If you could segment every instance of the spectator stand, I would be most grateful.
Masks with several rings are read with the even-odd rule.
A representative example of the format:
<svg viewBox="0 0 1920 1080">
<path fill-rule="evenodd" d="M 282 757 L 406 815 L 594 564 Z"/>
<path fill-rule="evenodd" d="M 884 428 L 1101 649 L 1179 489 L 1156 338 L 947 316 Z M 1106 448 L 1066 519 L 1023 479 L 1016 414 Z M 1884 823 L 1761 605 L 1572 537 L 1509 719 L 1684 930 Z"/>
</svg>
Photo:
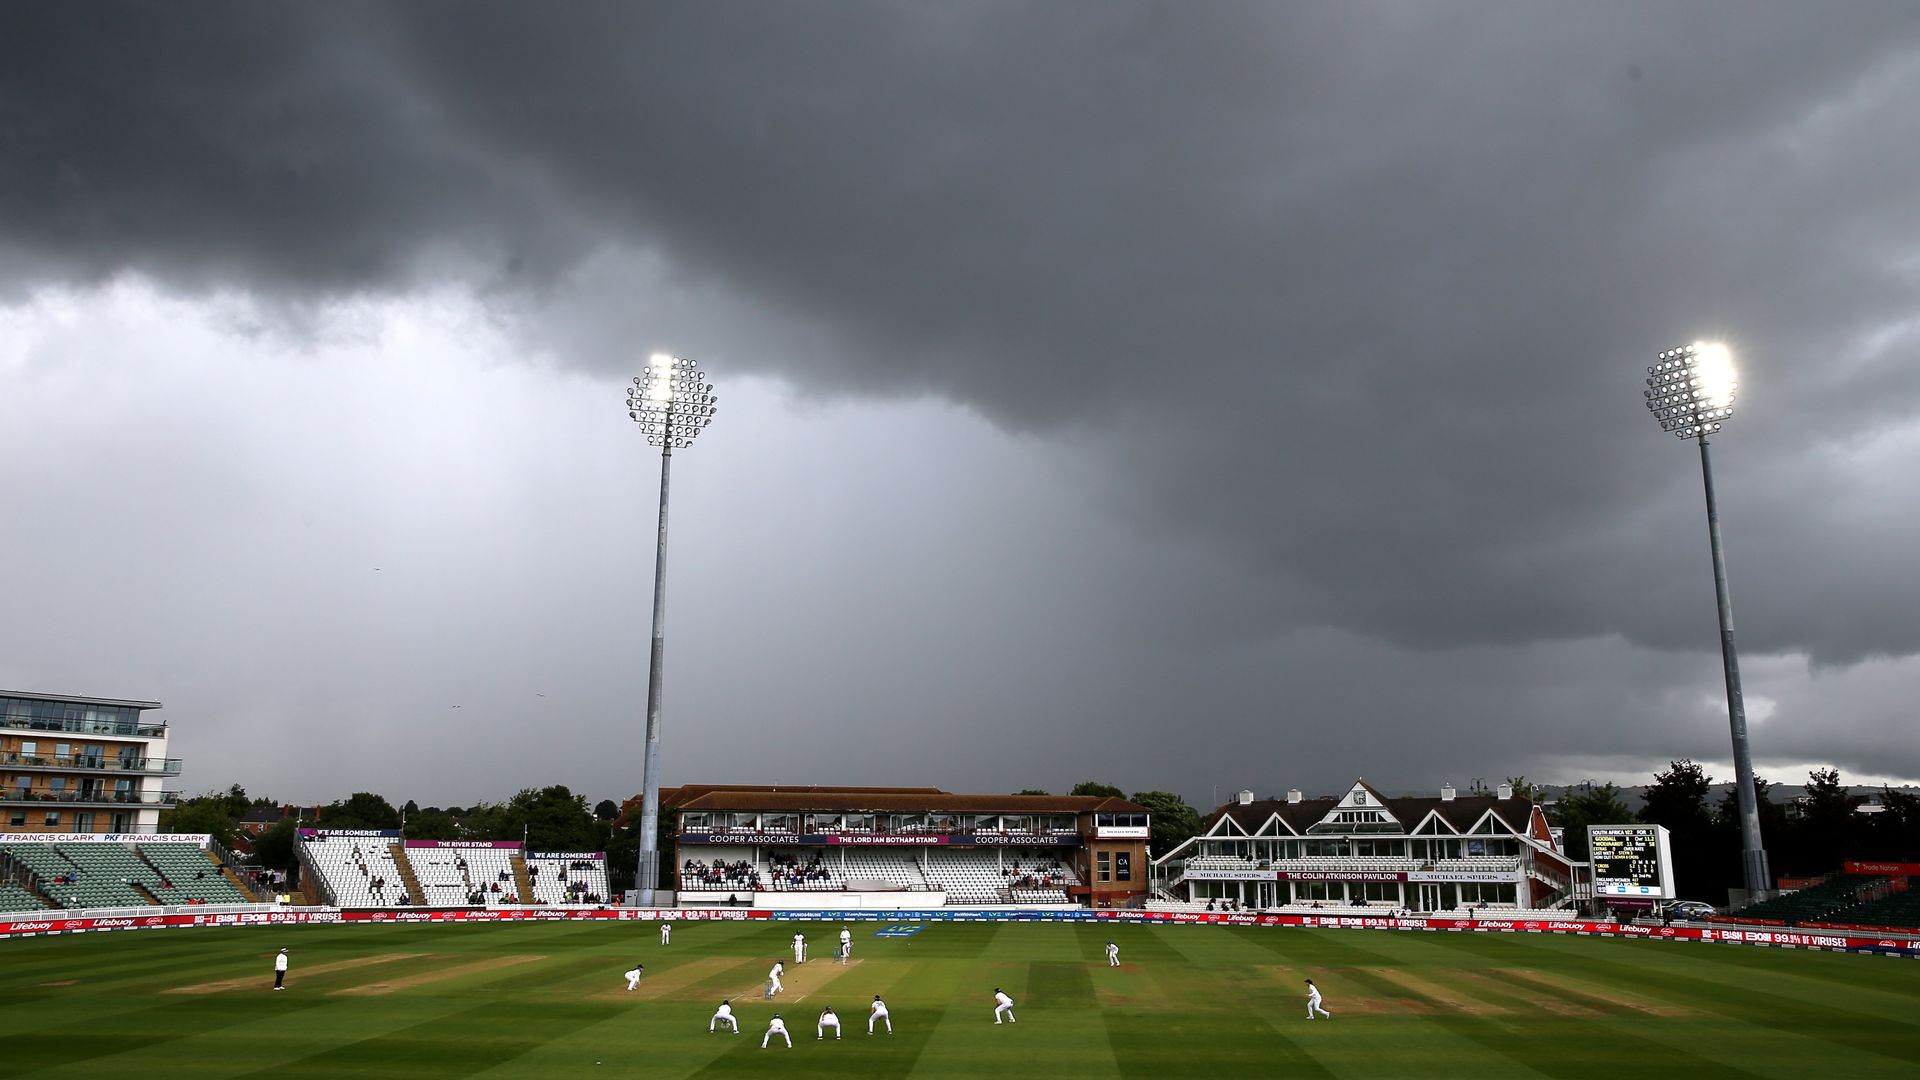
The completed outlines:
<svg viewBox="0 0 1920 1080">
<path fill-rule="evenodd" d="M 417 840 L 404 843 L 405 856 L 424 893 L 423 902 L 430 906 L 493 906 L 531 903 L 522 899 L 514 860 L 522 845 L 512 841 L 429 841 Z"/>
<path fill-rule="evenodd" d="M 326 903 L 343 908 L 361 908 L 405 906 L 422 898 L 409 896 L 405 877 L 393 856 L 393 848 L 401 841 L 398 830 L 325 830 L 301 829 L 295 851 L 300 864 L 311 875 Z"/>
<path fill-rule="evenodd" d="M 526 854 L 525 859 L 535 904 L 558 906 L 592 906 L 606 904 L 611 895 L 604 852 L 549 852 Z"/>
</svg>

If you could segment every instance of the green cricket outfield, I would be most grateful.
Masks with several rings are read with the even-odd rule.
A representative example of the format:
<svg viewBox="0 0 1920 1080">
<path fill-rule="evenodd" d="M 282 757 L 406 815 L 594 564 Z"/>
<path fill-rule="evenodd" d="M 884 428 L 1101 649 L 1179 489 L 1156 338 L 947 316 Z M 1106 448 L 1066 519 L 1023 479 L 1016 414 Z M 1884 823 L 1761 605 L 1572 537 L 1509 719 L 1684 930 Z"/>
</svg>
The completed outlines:
<svg viewBox="0 0 1920 1080">
<path fill-rule="evenodd" d="M 797 929 L 826 954 L 838 925 L 758 922 L 680 922 L 666 947 L 651 923 L 345 925 L 127 932 L 0 942 L 0 1074 L 8 1078 L 317 1078 L 912 1077 L 1339 1078 L 1908 1077 L 1920 1075 L 1920 964 L 1878 957 L 1720 945 L 1510 934 L 1128 925 L 928 924 L 908 938 L 876 938 L 877 923 L 854 924 L 854 962 L 792 965 L 786 943 Z M 876 993 L 888 1001 L 897 1033 L 867 1036 L 866 1007 Z M 733 999 L 742 1034 L 708 1034 L 708 1019 L 722 998 Z M 759 1048 L 768 1020 L 778 1010 L 794 1035 L 794 1047 Z M 994 1029 L 991 996 L 996 985 L 1015 998 L 1018 1023 Z M 815 1019 L 830 1003 L 845 1024 L 844 1040 L 815 1041 Z M 1332 1021 L 1305 1020 L 1304 979 L 1321 986 Z M 292 959 L 286 992 L 271 992 L 273 955 L 283 945 Z M 770 965 L 786 959 L 785 992 L 771 1002 L 761 996 Z M 638 961 L 647 969 L 639 991 L 628 993 L 621 973 Z M 1106 965 L 1106 941 L 1118 942 L 1122 967 Z"/>
</svg>

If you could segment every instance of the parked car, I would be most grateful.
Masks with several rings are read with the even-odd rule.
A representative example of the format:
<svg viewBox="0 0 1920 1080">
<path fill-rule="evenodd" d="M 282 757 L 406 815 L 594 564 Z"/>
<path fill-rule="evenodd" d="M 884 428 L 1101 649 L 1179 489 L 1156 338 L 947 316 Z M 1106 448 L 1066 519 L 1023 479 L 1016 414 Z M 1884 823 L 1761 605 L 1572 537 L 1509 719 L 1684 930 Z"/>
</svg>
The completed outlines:
<svg viewBox="0 0 1920 1080">
<path fill-rule="evenodd" d="M 1717 908 L 1704 902 L 1687 900 L 1676 900 L 1667 904 L 1661 913 L 1668 920 L 1702 920 L 1717 913 Z"/>
</svg>

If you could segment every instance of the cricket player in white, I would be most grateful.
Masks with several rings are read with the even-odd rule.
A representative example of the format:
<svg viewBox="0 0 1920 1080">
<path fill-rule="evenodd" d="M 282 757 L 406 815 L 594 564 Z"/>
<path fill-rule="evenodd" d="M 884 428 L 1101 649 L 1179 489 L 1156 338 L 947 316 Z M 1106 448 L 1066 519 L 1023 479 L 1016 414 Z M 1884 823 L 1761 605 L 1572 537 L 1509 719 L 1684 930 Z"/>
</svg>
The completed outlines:
<svg viewBox="0 0 1920 1080">
<path fill-rule="evenodd" d="M 1117 944 L 1110 941 L 1106 947 L 1106 952 L 1109 966 L 1114 967 L 1120 966 L 1118 958 L 1119 952 Z"/>
<path fill-rule="evenodd" d="M 770 998 L 784 989 L 780 977 L 784 969 L 784 965 L 777 961 L 769 972 L 769 984 L 765 997 Z"/>
<path fill-rule="evenodd" d="M 739 1034 L 739 1026 L 731 1008 L 730 1000 L 723 1000 L 710 1021 L 709 1032 L 713 1033 L 718 1025 L 723 1025 L 729 1028 L 734 1035 Z"/>
<path fill-rule="evenodd" d="M 627 990 L 630 992 L 636 989 L 639 982 L 644 973 L 644 965 L 636 964 L 636 967 L 627 971 L 623 974 L 627 981 Z"/>
<path fill-rule="evenodd" d="M 849 928 L 843 927 L 839 934 L 840 946 L 840 957 L 842 964 L 847 963 L 850 959 L 851 952 L 852 936 Z"/>
<path fill-rule="evenodd" d="M 1002 1024 L 1001 1013 L 1005 1014 L 1006 1022 L 1017 1022 L 1012 1010 L 1014 1004 L 1013 1000 L 1000 989 L 996 987 L 994 994 L 996 1005 L 994 1015 L 995 1024 Z"/>
<path fill-rule="evenodd" d="M 805 939 L 803 935 L 796 933 L 792 940 L 792 945 L 795 964 L 799 965 L 805 962 Z"/>
<path fill-rule="evenodd" d="M 1307 1019 L 1313 1020 L 1317 1011 L 1321 1017 L 1331 1018 L 1330 1014 L 1322 1006 L 1322 996 L 1320 991 L 1311 979 L 1304 980 L 1308 989 L 1307 1010 Z"/>
<path fill-rule="evenodd" d="M 868 1031 L 869 1036 L 874 1033 L 874 1026 L 876 1021 L 884 1021 L 888 1034 L 893 1034 L 888 1008 L 881 998 L 876 994 L 870 1007 Z"/>
<path fill-rule="evenodd" d="M 779 1034 L 785 1041 L 788 1048 L 792 1048 L 791 1039 L 781 1017 L 776 1013 L 770 1022 L 767 1032 L 763 1037 L 762 1049 L 766 1049 L 773 1034 Z"/>
<path fill-rule="evenodd" d="M 830 1006 L 822 1010 L 817 1025 L 817 1040 L 824 1039 L 824 1029 L 831 1027 L 835 1032 L 836 1041 L 841 1038 L 841 1022 Z"/>
<path fill-rule="evenodd" d="M 274 964 L 275 980 L 273 990 L 284 990 L 284 979 L 289 967 L 289 957 L 287 949 L 281 948 L 276 956 Z"/>
<path fill-rule="evenodd" d="M 660 944 L 665 945 L 670 944 L 670 936 L 672 927 L 671 923 L 663 922 L 660 927 Z"/>
</svg>

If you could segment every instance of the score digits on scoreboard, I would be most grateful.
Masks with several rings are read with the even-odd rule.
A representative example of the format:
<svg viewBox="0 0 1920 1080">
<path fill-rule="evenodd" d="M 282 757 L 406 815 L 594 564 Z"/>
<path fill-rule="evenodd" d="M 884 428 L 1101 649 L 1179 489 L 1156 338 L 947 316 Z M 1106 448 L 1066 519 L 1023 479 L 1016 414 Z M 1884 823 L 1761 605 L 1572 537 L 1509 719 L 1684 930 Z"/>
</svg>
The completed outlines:
<svg viewBox="0 0 1920 1080">
<path fill-rule="evenodd" d="M 1595 896 L 1627 896 L 1654 899 L 1672 899 L 1675 895 L 1668 829 L 1657 825 L 1595 825 L 1587 827 Z"/>
</svg>

